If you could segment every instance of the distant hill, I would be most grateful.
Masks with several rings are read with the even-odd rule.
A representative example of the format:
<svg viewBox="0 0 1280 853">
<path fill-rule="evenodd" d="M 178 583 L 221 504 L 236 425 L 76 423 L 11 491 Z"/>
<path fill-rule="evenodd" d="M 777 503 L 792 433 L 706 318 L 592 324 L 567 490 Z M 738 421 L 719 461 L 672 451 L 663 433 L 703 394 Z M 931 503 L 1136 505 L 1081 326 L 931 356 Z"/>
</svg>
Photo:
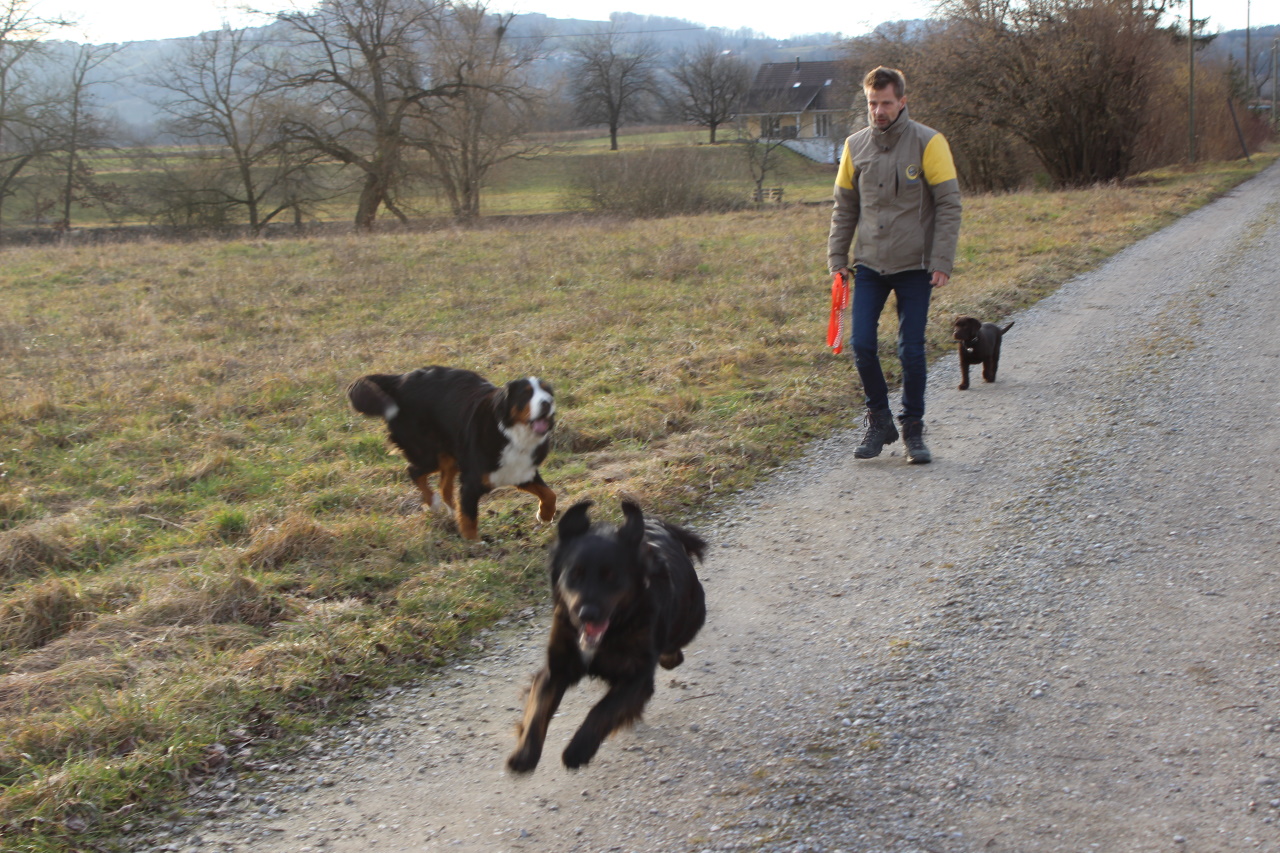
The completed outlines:
<svg viewBox="0 0 1280 853">
<path fill-rule="evenodd" d="M 612 16 L 617 27 L 652 40 L 669 53 L 693 47 L 712 34 L 722 40 L 725 45 L 753 64 L 800 59 L 810 61 L 841 59 L 844 36 L 833 31 L 782 39 L 771 38 L 750 29 L 729 30 L 705 27 L 679 18 L 621 13 Z M 191 39 L 170 39 L 124 43 L 119 53 L 97 71 L 93 94 L 102 111 L 115 117 L 127 139 L 148 140 L 156 135 L 159 116 L 154 104 L 165 92 L 146 83 L 152 69 Z M 577 19 L 556 19 L 536 12 L 515 17 L 510 29 L 511 36 L 523 38 L 544 37 L 549 54 L 542 70 L 550 78 L 563 69 L 568 51 L 557 47 L 557 42 L 567 47 L 572 36 L 595 33 L 605 22 Z M 1244 29 L 1219 33 L 1207 50 L 1208 55 L 1231 57 L 1243 65 L 1246 39 Z M 1251 45 L 1256 64 L 1264 64 L 1273 39 L 1280 35 L 1280 25 L 1253 28 Z M 50 49 L 69 58 L 78 46 L 69 42 L 50 42 Z M 907 21 L 907 32 L 924 25 L 924 21 Z"/>
<path fill-rule="evenodd" d="M 114 117 L 127 137 L 141 140 L 154 138 L 160 118 L 153 104 L 165 96 L 164 91 L 147 84 L 153 68 L 191 39 L 169 39 L 123 43 L 116 55 L 94 73 L 93 97 L 102 111 Z M 748 29 L 730 31 L 717 28 L 709 29 L 682 19 L 634 14 L 616 14 L 614 20 L 620 29 L 638 34 L 657 43 L 662 49 L 673 52 L 693 47 L 711 34 L 721 38 L 728 47 L 754 63 L 777 61 L 802 57 L 807 60 L 833 59 L 839 56 L 842 39 L 839 33 L 820 33 L 781 40 L 767 37 Z M 549 53 L 544 70 L 550 76 L 563 66 L 567 53 L 555 47 L 558 41 L 568 45 L 570 36 L 594 33 L 603 26 L 603 22 L 577 19 L 558 19 L 535 13 L 518 16 L 511 24 L 510 34 L 520 38 L 542 37 L 546 39 Z M 49 43 L 50 50 L 66 56 L 68 64 L 78 44 L 54 41 Z"/>
</svg>

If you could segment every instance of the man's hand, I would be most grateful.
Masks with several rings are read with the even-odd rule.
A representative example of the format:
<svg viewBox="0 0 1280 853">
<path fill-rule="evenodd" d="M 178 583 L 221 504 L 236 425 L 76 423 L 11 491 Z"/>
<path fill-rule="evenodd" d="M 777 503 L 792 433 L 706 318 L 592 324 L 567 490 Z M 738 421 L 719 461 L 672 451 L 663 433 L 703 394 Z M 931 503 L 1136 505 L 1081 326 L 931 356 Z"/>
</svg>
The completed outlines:
<svg viewBox="0 0 1280 853">
<path fill-rule="evenodd" d="M 932 286 L 936 288 L 945 286 L 949 281 L 949 275 L 940 271 L 935 271 L 932 273 L 931 282 Z"/>
</svg>

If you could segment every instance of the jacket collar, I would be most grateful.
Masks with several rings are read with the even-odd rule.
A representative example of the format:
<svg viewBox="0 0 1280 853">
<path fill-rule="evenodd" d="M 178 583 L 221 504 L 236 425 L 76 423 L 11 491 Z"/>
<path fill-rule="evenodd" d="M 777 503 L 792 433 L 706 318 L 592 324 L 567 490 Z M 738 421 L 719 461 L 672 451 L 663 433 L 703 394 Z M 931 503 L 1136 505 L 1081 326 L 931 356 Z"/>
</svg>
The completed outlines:
<svg viewBox="0 0 1280 853">
<path fill-rule="evenodd" d="M 905 105 L 897 118 L 889 127 L 882 130 L 872 125 L 870 129 L 873 137 L 878 143 L 891 148 L 902 135 L 910 120 L 908 114 L 908 109 Z"/>
</svg>

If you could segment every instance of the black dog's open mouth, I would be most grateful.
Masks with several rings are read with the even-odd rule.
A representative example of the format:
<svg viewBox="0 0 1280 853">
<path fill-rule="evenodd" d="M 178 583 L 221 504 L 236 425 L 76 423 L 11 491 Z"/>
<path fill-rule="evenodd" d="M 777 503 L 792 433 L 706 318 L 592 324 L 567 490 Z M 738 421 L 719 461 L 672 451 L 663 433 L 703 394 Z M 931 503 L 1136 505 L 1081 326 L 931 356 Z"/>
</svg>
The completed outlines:
<svg viewBox="0 0 1280 853">
<path fill-rule="evenodd" d="M 598 622 L 586 622 L 581 625 L 579 637 L 579 646 L 584 653 L 591 654 L 597 650 L 609 625 L 609 620 Z"/>
<path fill-rule="evenodd" d="M 551 421 L 547 418 L 541 418 L 530 421 L 530 426 L 536 435 L 545 435 L 551 428 Z"/>
</svg>

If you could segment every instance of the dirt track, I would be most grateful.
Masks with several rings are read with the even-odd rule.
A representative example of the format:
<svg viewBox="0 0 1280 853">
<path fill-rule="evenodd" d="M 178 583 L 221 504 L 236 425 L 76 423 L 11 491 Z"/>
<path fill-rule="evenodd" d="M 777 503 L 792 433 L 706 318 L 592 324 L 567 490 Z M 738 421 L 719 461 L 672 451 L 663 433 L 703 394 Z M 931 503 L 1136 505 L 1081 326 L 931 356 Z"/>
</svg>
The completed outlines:
<svg viewBox="0 0 1280 853">
<path fill-rule="evenodd" d="M 1007 337 L 999 382 L 959 393 L 954 359 L 938 365 L 931 377 L 927 437 L 936 463 L 908 467 L 898 445 L 877 460 L 854 462 L 855 433 L 836 435 L 703 529 L 715 546 L 702 572 L 712 612 L 684 667 L 661 676 L 644 724 L 609 741 L 589 769 L 566 772 L 557 756 L 599 689 L 573 690 L 552 726 L 542 766 L 526 779 L 504 773 L 523 683 L 539 664 L 545 612 L 488 637 L 489 648 L 467 664 L 373 704 L 361 722 L 317 736 L 308 756 L 258 782 L 210 782 L 192 801 L 218 817 L 133 841 L 134 850 L 366 851 L 1197 851 L 1280 850 L 1280 171 L 1278 164 L 1236 192 L 1123 253 L 1021 316 Z"/>
</svg>

